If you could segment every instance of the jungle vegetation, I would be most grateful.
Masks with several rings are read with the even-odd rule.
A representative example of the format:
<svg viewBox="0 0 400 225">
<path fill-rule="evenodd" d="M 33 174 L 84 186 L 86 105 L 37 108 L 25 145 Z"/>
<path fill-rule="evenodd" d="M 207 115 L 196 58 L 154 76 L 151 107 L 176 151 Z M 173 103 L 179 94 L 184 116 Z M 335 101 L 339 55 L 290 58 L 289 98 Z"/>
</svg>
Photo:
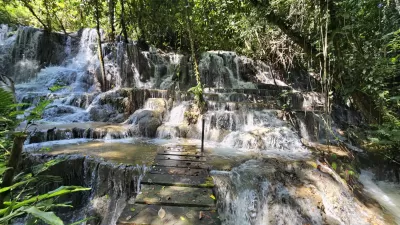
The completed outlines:
<svg viewBox="0 0 400 225">
<path fill-rule="evenodd" d="M 105 1 L 95 0 L 0 0 L 0 22 L 16 26 L 32 26 L 41 28 L 48 32 L 62 32 L 67 34 L 88 27 L 102 29 L 106 32 L 108 41 L 122 40 L 123 41 L 136 40 L 143 46 L 154 46 L 165 51 L 175 51 L 190 54 L 194 58 L 201 52 L 209 50 L 228 50 L 270 63 L 282 72 L 279 76 L 295 80 L 300 71 L 316 82 L 311 82 L 307 85 L 308 89 L 322 92 L 328 100 L 324 108 L 326 113 L 330 114 L 335 103 L 346 104 L 362 114 L 364 123 L 361 127 L 347 127 L 347 134 L 360 145 L 374 150 L 384 159 L 399 164 L 400 154 L 400 0 L 369 0 L 365 1 L 347 0 L 109 0 Z M 192 89 L 201 94 L 201 84 Z M 4 145 L 4 150 L 10 149 L 12 145 Z"/>
</svg>

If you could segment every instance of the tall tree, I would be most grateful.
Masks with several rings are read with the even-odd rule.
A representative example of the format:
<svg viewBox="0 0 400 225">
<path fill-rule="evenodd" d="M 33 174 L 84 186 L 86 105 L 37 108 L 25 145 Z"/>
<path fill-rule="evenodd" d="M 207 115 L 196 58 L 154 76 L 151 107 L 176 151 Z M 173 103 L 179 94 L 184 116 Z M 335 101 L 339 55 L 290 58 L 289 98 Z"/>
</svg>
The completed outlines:
<svg viewBox="0 0 400 225">
<path fill-rule="evenodd" d="M 121 10 L 121 20 L 120 18 L 121 23 L 122 31 L 124 38 L 124 42 L 127 43 L 128 43 L 128 38 L 127 29 L 125 21 L 125 7 L 124 0 L 120 0 Z"/>
<path fill-rule="evenodd" d="M 114 42 L 115 40 L 115 0 L 108 0 L 108 15 L 110 28 L 110 32 L 109 37 L 111 42 Z"/>
<path fill-rule="evenodd" d="M 106 79 L 106 75 L 104 61 L 102 49 L 102 43 L 100 27 L 100 21 L 101 13 L 100 4 L 98 0 L 95 0 L 95 17 L 96 23 L 97 39 L 98 51 L 98 55 L 100 63 L 101 75 L 102 82 L 101 85 L 101 89 L 102 91 L 106 91 L 107 90 Z"/>
</svg>

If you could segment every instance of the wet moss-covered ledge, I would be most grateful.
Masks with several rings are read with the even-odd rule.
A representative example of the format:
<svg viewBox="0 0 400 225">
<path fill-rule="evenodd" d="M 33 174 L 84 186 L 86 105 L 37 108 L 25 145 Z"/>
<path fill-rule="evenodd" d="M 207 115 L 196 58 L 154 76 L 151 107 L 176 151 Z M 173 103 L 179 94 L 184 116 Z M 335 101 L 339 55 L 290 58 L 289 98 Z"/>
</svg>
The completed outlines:
<svg viewBox="0 0 400 225">
<path fill-rule="evenodd" d="M 77 185 L 91 188 L 91 191 L 85 192 L 75 193 L 62 200 L 72 202 L 74 209 L 63 209 L 58 211 L 58 215 L 66 221 L 76 221 L 85 217 L 95 217 L 99 224 L 114 224 L 128 201 L 136 196 L 138 192 L 141 179 L 147 171 L 147 167 L 143 165 L 130 165 L 108 162 L 101 159 L 80 155 L 57 155 L 24 153 L 23 157 L 21 161 L 20 170 L 32 171 L 37 165 L 45 163 L 49 165 L 56 161 L 60 161 L 41 174 L 46 175 L 58 176 L 62 179 L 62 183 L 51 183 L 46 186 L 45 190 L 38 191 L 48 191 L 62 185 Z"/>
</svg>

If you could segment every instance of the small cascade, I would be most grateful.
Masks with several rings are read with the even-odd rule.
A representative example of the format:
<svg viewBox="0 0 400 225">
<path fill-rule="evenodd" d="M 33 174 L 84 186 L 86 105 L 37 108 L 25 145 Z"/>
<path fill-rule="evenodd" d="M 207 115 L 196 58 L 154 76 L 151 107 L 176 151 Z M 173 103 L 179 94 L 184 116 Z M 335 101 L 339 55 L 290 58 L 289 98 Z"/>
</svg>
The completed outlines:
<svg viewBox="0 0 400 225">
<path fill-rule="evenodd" d="M 106 225 L 115 224 L 118 218 L 128 201 L 139 193 L 141 181 L 149 169 L 146 165 L 122 165 L 115 163 L 106 162 L 88 157 L 78 156 L 72 155 L 67 157 L 61 162 L 52 167 L 48 174 L 61 177 L 64 181 L 64 185 L 74 185 L 78 186 L 91 187 L 91 190 L 87 192 L 81 192 L 69 195 L 67 200 L 72 202 L 75 207 L 56 214 L 66 222 L 72 223 L 88 217 L 94 217 L 98 218 L 97 224 Z M 54 156 L 35 154 L 23 159 L 23 167 L 29 168 L 40 163 L 44 163 L 50 160 L 59 158 L 59 156 Z"/>
<path fill-rule="evenodd" d="M 187 127 L 184 121 L 185 112 L 187 111 L 188 107 L 188 102 L 181 102 L 180 104 L 172 108 L 172 109 L 169 114 L 168 120 L 161 125 L 161 126 L 157 128 L 157 132 L 156 136 L 159 138 L 166 139 L 171 139 L 175 138 L 184 137 L 185 127 L 187 130 Z"/>
<path fill-rule="evenodd" d="M 392 182 L 378 181 L 374 181 L 374 175 L 370 171 L 362 170 L 359 180 L 364 186 L 364 190 L 371 194 L 372 197 L 377 201 L 388 211 L 393 215 L 397 224 L 400 224 L 400 185 Z"/>
<path fill-rule="evenodd" d="M 170 113 L 168 122 L 167 123 L 167 124 L 176 125 L 182 124 L 184 121 L 184 115 L 186 111 L 188 106 L 187 102 L 184 102 L 175 107 L 173 107 Z"/>
<path fill-rule="evenodd" d="M 352 198 L 350 191 L 328 175 L 311 168 L 299 165 L 294 162 L 275 160 L 270 159 L 266 161 L 256 160 L 250 160 L 244 163 L 228 172 L 224 171 L 211 171 L 217 188 L 218 210 L 222 224 L 243 225 L 286 224 L 370 224 L 373 219 L 377 220 L 369 210 L 365 208 Z"/>
</svg>

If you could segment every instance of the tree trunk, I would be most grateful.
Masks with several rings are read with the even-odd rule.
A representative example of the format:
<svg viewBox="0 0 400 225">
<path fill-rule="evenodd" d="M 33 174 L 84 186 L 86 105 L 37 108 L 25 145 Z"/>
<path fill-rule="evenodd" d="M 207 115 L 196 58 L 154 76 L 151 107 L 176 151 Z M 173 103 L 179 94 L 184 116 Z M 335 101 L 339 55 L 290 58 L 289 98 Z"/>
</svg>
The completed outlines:
<svg viewBox="0 0 400 225">
<path fill-rule="evenodd" d="M 105 70 L 104 61 L 101 43 L 100 23 L 99 18 L 100 20 L 100 12 L 98 0 L 96 0 L 95 4 L 95 8 L 96 16 L 95 14 L 96 24 L 97 37 L 98 49 L 98 55 L 100 63 L 101 71 L 101 78 L 102 80 L 101 89 L 103 92 L 107 90 L 106 85 Z"/>
<path fill-rule="evenodd" d="M 121 23 L 122 31 L 124 38 L 124 42 L 127 43 L 128 43 L 128 37 L 125 21 L 125 13 L 124 0 L 120 0 L 121 8 Z"/>
<path fill-rule="evenodd" d="M 108 0 L 108 7 L 109 19 L 109 23 L 111 30 L 111 32 L 109 36 L 110 37 L 110 41 L 113 42 L 115 41 L 115 9 L 115 0 Z"/>
<path fill-rule="evenodd" d="M 15 136 L 13 145 L 10 157 L 7 163 L 7 167 L 9 168 L 4 174 L 3 180 L 1 186 L 1 188 L 7 187 L 11 186 L 14 178 L 14 172 L 16 171 L 21 155 L 23 149 L 23 145 L 28 135 L 19 133 Z M 4 202 L 5 198 L 9 193 L 9 191 L 4 192 L 0 193 L 0 208 L 4 208 Z"/>
<path fill-rule="evenodd" d="M 188 0 L 186 0 L 186 6 L 187 4 L 186 11 L 186 21 L 187 29 L 189 37 L 191 53 L 191 55 L 193 62 L 195 76 L 196 78 L 197 86 L 200 90 L 200 92 L 198 92 L 198 91 L 194 94 L 197 95 L 197 104 L 201 110 L 202 112 L 204 109 L 204 102 L 203 93 L 200 74 L 199 71 L 195 53 L 195 49 L 193 37 L 191 27 L 191 22 L 189 16 L 188 9 L 189 11 L 189 4 Z"/>
<path fill-rule="evenodd" d="M 375 104 L 373 100 L 371 97 L 364 93 L 360 91 L 356 91 L 352 93 L 352 98 L 355 104 L 363 116 L 363 117 L 367 119 L 369 123 L 378 124 L 378 123 L 381 113 L 379 109 Z"/>
</svg>

